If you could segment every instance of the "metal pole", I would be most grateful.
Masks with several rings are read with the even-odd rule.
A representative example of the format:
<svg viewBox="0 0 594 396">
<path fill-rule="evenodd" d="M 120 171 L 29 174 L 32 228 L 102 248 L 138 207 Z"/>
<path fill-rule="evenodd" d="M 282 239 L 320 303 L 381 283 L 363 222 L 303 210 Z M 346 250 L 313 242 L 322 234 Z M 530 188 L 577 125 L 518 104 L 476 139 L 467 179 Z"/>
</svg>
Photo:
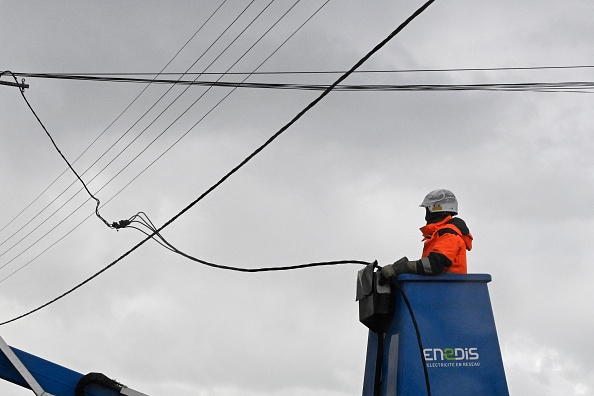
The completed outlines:
<svg viewBox="0 0 594 396">
<path fill-rule="evenodd" d="M 0 80 L 0 85 L 14 86 L 22 89 L 26 89 L 29 88 L 29 85 L 24 83 L 20 83 L 14 82 L 4 81 Z"/>
</svg>

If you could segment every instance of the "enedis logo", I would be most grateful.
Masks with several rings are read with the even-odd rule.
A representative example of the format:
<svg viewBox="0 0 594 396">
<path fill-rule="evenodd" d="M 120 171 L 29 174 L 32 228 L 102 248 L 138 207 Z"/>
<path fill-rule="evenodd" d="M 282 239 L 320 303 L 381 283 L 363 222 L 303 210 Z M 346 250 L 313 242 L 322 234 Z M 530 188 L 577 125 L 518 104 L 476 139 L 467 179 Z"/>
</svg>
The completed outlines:
<svg viewBox="0 0 594 396">
<path fill-rule="evenodd" d="M 477 347 L 471 347 L 469 348 L 427 348 L 423 350 L 424 356 L 427 363 L 427 367 L 476 367 L 480 366 L 480 356 Z"/>
</svg>

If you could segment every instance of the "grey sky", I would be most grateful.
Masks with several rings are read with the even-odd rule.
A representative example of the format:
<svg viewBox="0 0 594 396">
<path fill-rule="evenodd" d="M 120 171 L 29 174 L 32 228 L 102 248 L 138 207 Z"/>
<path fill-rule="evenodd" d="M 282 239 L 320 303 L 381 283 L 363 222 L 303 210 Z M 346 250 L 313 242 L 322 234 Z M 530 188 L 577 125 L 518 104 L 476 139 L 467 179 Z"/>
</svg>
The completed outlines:
<svg viewBox="0 0 594 396">
<path fill-rule="evenodd" d="M 590 304 L 592 210 L 594 171 L 592 117 L 594 97 L 588 93 L 499 92 L 333 92 L 238 173 L 166 229 L 163 236 L 183 251 L 216 263 L 249 267 L 275 266 L 339 259 L 377 260 L 383 264 L 420 255 L 423 214 L 418 205 L 428 190 L 450 188 L 460 199 L 460 213 L 476 239 L 469 257 L 469 272 L 492 274 L 490 290 L 510 391 L 518 395 L 586 395 L 594 392 L 593 343 L 586 335 L 594 328 Z M 268 396 L 348 396 L 361 394 L 367 336 L 354 300 L 357 265 L 264 274 L 231 273 L 200 266 L 149 242 L 92 282 L 62 300 L 22 320 L 0 327 L 0 333 L 9 344 L 83 373 L 99 371 L 149 395 Z M 159 226 L 185 207 L 305 107 L 319 92 L 239 89 L 194 128 L 190 129 L 228 90 L 215 87 L 172 127 L 167 126 L 206 90 L 193 86 L 148 128 L 149 123 L 184 89 L 177 86 L 133 129 L 133 125 L 169 87 L 155 84 L 73 165 L 81 174 L 122 135 L 122 140 L 83 177 L 104 204 L 101 213 L 110 222 L 144 211 Z M 221 2 L 29 2 L 1 1 L 2 47 L 0 69 L 18 72 L 110 73 L 159 72 Z M 366 70 L 594 65 L 592 1 L 438 1 L 362 67 Z M 106 266 L 145 237 L 135 230 L 112 231 L 92 215 L 94 206 L 82 192 L 66 203 L 81 186 L 76 184 L 54 201 L 75 179 L 69 171 L 30 208 L 0 233 L 0 280 L 25 267 L 0 283 L 0 321 L 5 321 L 47 302 Z M 264 71 L 347 70 L 410 15 L 422 2 L 333 0 L 260 69 Z M 65 155 L 73 161 L 136 97 L 144 85 L 68 81 L 27 78 L 27 97 Z M 5 226 L 66 168 L 15 88 L 0 86 L 0 181 L 1 185 L 0 228 Z M 346 82 L 355 84 L 453 84 L 592 81 L 593 69 L 355 75 Z M 304 0 L 231 71 L 251 71 L 323 3 Z M 230 0 L 166 70 L 183 73 L 249 2 Z M 292 3 L 277 0 L 208 71 L 226 71 Z M 332 83 L 337 76 L 251 76 L 251 82 Z M 234 27 L 190 71 L 202 71 L 241 29 Z M 188 135 L 123 191 L 118 192 L 187 131 Z M 167 132 L 109 184 L 104 185 L 167 127 Z M 91 183 L 93 177 L 145 128 L 139 139 Z M 27 395 L 31 392 L 0 382 L 1 394 Z M 243 27 L 267 2 L 257 0 L 241 21 Z"/>
</svg>

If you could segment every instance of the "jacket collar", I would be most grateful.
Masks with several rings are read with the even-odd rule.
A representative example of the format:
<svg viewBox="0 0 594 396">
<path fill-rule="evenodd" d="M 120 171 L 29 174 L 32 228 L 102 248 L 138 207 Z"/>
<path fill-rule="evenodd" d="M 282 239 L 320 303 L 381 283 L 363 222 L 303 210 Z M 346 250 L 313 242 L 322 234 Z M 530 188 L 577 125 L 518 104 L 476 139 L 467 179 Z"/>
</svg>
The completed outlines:
<svg viewBox="0 0 594 396">
<path fill-rule="evenodd" d="M 452 219 L 452 216 L 447 216 L 447 217 L 440 221 L 435 223 L 431 223 L 424 226 L 420 228 L 422 234 L 425 238 L 429 237 L 444 225 Z"/>
</svg>

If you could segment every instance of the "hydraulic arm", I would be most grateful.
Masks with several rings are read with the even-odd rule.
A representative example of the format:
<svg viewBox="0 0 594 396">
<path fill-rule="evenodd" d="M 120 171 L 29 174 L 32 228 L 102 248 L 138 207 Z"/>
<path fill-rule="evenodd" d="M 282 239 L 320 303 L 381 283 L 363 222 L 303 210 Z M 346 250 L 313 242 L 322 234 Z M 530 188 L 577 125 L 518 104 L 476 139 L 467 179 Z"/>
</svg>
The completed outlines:
<svg viewBox="0 0 594 396">
<path fill-rule="evenodd" d="M 116 396 L 120 395 L 135 396 L 147 396 L 113 380 L 100 373 L 90 373 L 85 375 L 7 345 L 5 341 L 0 336 L 0 377 L 17 385 L 30 389 L 38 396 Z"/>
</svg>

